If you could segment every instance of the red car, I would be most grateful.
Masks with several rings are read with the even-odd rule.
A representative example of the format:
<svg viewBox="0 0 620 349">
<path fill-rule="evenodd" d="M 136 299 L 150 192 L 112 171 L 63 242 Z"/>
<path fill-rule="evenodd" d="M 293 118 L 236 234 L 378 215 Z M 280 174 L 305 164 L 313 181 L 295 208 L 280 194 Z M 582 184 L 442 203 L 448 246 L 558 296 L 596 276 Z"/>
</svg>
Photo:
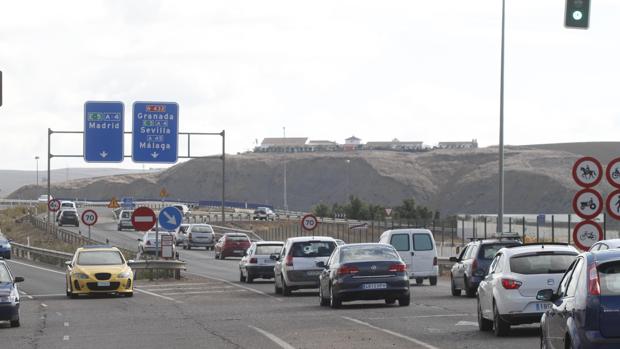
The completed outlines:
<svg viewBox="0 0 620 349">
<path fill-rule="evenodd" d="M 251 243 L 250 239 L 246 234 L 240 233 L 227 233 L 222 236 L 214 246 L 216 259 L 224 259 L 232 256 L 243 257 L 246 250 L 250 247 Z"/>
</svg>

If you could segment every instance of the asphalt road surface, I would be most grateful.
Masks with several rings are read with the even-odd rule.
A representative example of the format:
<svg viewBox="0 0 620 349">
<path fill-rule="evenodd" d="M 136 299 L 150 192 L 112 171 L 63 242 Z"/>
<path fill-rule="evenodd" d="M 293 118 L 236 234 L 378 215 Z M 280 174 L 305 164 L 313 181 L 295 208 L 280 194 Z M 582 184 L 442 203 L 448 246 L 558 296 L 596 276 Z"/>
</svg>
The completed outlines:
<svg viewBox="0 0 620 349">
<path fill-rule="evenodd" d="M 250 348 L 527 348 L 537 347 L 539 332 L 536 325 L 514 327 L 510 337 L 496 338 L 490 333 L 482 333 L 477 328 L 475 299 L 450 296 L 448 279 L 440 279 L 438 286 L 412 286 L 412 301 L 410 306 L 386 305 L 383 301 L 345 303 L 342 309 L 335 310 L 319 306 L 317 290 L 295 291 L 291 297 L 275 296 L 273 283 L 268 280 L 258 280 L 251 284 L 239 283 L 238 259 L 215 260 L 212 252 L 203 250 L 179 251 L 188 265 L 187 279 L 175 282 L 165 281 L 155 282 L 137 281 L 135 297 L 99 297 L 70 300 L 64 294 L 64 275 L 61 269 L 18 260 L 9 262 L 15 275 L 24 276 L 27 280 L 20 286 L 23 292 L 20 328 L 9 328 L 8 324 L 0 325 L 0 341 L 2 348 Z M 115 224 L 105 219 L 92 231 L 93 238 L 108 237 L 112 244 L 135 249 L 138 232 L 117 232 Z"/>
</svg>

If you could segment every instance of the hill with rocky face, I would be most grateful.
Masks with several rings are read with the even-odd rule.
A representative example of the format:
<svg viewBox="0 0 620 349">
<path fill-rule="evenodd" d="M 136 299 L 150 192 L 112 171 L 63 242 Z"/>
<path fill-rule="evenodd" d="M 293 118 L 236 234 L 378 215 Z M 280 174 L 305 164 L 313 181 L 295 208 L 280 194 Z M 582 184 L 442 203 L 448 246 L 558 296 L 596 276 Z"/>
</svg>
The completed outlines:
<svg viewBox="0 0 620 349">
<path fill-rule="evenodd" d="M 491 213 L 496 211 L 498 199 L 498 157 L 496 147 L 470 150 L 438 150 L 422 153 L 406 153 L 370 151 L 351 152 L 279 154 L 256 153 L 226 156 L 226 200 L 272 204 L 280 209 L 283 205 L 283 175 L 285 162 L 287 167 L 287 195 L 289 208 L 293 210 L 306 210 L 318 203 L 344 202 L 349 195 L 355 195 L 368 202 L 390 206 L 400 204 L 403 199 L 414 198 L 417 202 L 443 214 L 464 213 Z M 172 199 L 195 200 L 217 200 L 221 198 L 222 164 L 218 158 L 205 158 L 185 162 L 159 173 L 122 175 L 65 182 L 53 186 L 53 196 L 109 200 L 113 196 L 133 196 L 139 198 L 158 198 L 161 188 L 166 188 Z M 569 211 L 572 197 L 577 188 L 570 175 L 572 165 L 579 155 L 563 151 L 521 147 L 507 149 L 505 155 L 505 213 L 564 213 Z M 34 186 L 26 186 L 13 193 L 11 197 L 36 198 L 42 191 Z"/>
</svg>

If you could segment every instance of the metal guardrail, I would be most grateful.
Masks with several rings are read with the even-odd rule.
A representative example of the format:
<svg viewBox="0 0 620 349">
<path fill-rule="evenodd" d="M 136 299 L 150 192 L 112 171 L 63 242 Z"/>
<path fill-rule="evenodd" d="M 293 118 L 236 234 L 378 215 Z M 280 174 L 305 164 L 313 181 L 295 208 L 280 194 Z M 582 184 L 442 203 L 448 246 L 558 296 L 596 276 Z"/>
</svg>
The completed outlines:
<svg viewBox="0 0 620 349">
<path fill-rule="evenodd" d="M 45 263 L 59 266 L 64 268 L 65 261 L 69 261 L 73 258 L 73 254 L 52 250 L 29 246 L 13 242 L 11 242 L 12 255 L 21 258 Z"/>
<path fill-rule="evenodd" d="M 147 278 L 151 280 L 161 278 L 173 277 L 178 280 L 181 278 L 181 270 L 186 270 L 186 262 L 177 260 L 130 260 L 128 264 L 134 272 L 134 277 L 137 279 Z"/>
</svg>

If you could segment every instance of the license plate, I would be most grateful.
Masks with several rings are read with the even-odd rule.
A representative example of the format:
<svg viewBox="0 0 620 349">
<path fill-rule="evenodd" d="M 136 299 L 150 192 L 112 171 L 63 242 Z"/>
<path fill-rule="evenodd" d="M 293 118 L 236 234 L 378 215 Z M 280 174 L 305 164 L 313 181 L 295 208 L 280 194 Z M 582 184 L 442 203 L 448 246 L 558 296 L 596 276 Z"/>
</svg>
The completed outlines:
<svg viewBox="0 0 620 349">
<path fill-rule="evenodd" d="M 545 311 L 549 309 L 551 309 L 552 305 L 549 303 L 537 303 L 535 306 L 537 311 Z"/>
<path fill-rule="evenodd" d="M 243 253 L 243 250 L 234 250 L 234 253 Z"/>
<path fill-rule="evenodd" d="M 110 286 L 110 282 L 97 282 L 97 286 L 102 287 L 108 287 Z"/>
<path fill-rule="evenodd" d="M 363 284 L 362 287 L 364 289 L 385 289 L 387 288 L 387 284 L 385 283 L 366 283 L 368 284 Z"/>
<path fill-rule="evenodd" d="M 264 264 L 268 264 L 271 265 L 275 264 L 273 260 L 269 259 L 264 259 L 263 262 Z"/>
<path fill-rule="evenodd" d="M 320 275 L 321 271 L 308 271 L 307 274 L 309 276 L 315 276 Z"/>
</svg>

